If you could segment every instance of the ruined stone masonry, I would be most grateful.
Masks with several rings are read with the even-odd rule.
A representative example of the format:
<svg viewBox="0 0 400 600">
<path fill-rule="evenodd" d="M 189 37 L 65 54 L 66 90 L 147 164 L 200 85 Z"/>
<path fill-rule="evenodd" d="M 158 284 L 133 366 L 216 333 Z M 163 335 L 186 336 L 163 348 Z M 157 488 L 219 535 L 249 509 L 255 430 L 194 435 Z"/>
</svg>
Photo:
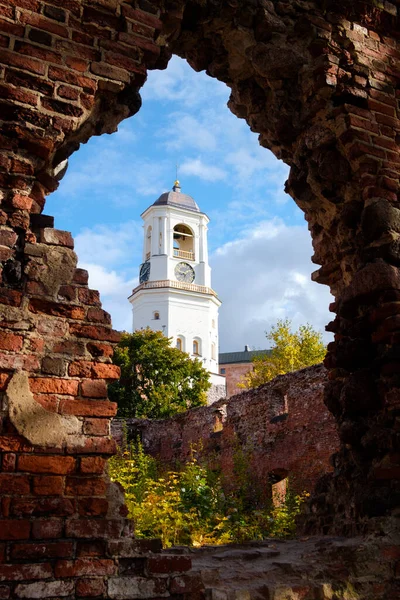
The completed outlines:
<svg viewBox="0 0 400 600">
<path fill-rule="evenodd" d="M 186 58 L 195 70 L 204 70 L 231 87 L 230 109 L 260 135 L 260 142 L 291 166 L 287 189 L 305 214 L 313 240 L 316 281 L 329 285 L 336 299 L 331 309 L 336 316 L 328 328 L 336 334 L 325 362 L 329 372 L 324 401 L 337 422 L 341 446 L 334 458 L 334 473 L 318 483 L 305 526 L 308 533 L 358 533 L 379 531 L 385 568 L 375 559 L 381 583 L 364 582 L 363 598 L 398 598 L 399 551 L 392 539 L 399 502 L 400 295 L 399 204 L 399 2 L 382 0 L 36 0 L 0 0 L 0 189 L 1 335 L 0 340 L 1 438 L 0 598 L 204 598 L 198 574 L 177 576 L 188 568 L 190 561 L 143 553 L 147 549 L 132 538 L 120 494 L 108 481 L 103 467 L 115 447 L 109 436 L 109 421 L 116 409 L 106 398 L 106 383 L 119 375 L 109 359 L 117 338 L 95 292 L 87 287 L 87 273 L 77 270 L 71 235 L 53 228 L 52 218 L 42 215 L 46 195 L 55 190 L 65 170 L 67 157 L 91 136 L 114 131 L 119 122 L 138 111 L 147 69 L 165 69 L 172 52 Z M 309 591 L 265 592 L 266 598 L 335 598 L 331 587 Z M 346 580 L 351 577 L 344 563 L 326 572 L 328 577 Z M 351 553 L 353 563 L 362 554 Z"/>
<path fill-rule="evenodd" d="M 271 486 L 289 477 L 291 489 L 299 493 L 304 491 L 313 492 L 317 480 L 333 470 L 329 458 L 340 448 L 334 419 L 323 403 L 323 388 L 328 376 L 323 366 L 318 365 L 279 377 L 255 390 L 249 390 L 233 396 L 228 400 L 222 399 L 210 406 L 200 407 L 165 420 L 126 419 L 114 419 L 111 428 L 112 434 L 119 446 L 123 446 L 126 429 L 128 439 L 141 439 L 145 451 L 172 468 L 189 461 L 192 454 L 192 448 L 196 448 L 196 456 L 215 470 L 221 471 L 227 492 L 234 492 L 230 486 L 234 481 L 235 456 L 239 452 L 244 452 L 251 486 L 263 500 L 271 498 Z"/>
</svg>

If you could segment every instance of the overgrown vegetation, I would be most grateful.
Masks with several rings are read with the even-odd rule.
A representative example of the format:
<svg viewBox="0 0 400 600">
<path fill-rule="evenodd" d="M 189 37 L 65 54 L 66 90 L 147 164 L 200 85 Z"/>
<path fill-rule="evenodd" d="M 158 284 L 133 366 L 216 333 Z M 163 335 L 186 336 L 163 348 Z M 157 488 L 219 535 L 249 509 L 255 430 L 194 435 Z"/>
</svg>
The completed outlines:
<svg viewBox="0 0 400 600">
<path fill-rule="evenodd" d="M 235 492 L 229 496 L 224 493 L 222 476 L 213 472 L 198 460 L 194 448 L 190 461 L 179 470 L 163 470 L 155 459 L 145 454 L 142 445 L 138 442 L 128 445 L 110 460 L 110 475 L 112 480 L 120 482 L 124 488 L 129 517 L 134 520 L 136 536 L 140 538 L 161 538 L 164 548 L 179 544 L 198 546 L 206 544 L 220 544 L 261 539 L 268 537 L 289 537 L 295 534 L 295 518 L 307 494 L 296 495 L 289 492 L 281 505 L 275 506 L 270 503 L 255 507 L 249 494 L 251 489 L 249 474 L 245 472 L 245 454 L 237 455 L 235 466 Z"/>
<path fill-rule="evenodd" d="M 246 374 L 239 386 L 248 389 L 257 387 L 271 380 L 280 375 L 317 364 L 325 358 L 326 348 L 322 340 L 322 335 L 309 324 L 301 325 L 297 331 L 292 332 L 290 319 L 285 319 L 277 322 L 265 336 L 272 342 L 272 347 L 268 355 L 256 356 L 253 360 L 253 370 Z"/>
<path fill-rule="evenodd" d="M 189 355 L 170 345 L 172 339 L 166 337 L 160 332 L 148 328 L 131 333 L 123 333 L 120 341 L 114 352 L 114 361 L 121 369 L 121 378 L 109 386 L 109 398 L 118 403 L 118 416 L 123 417 L 156 418 L 166 418 L 189 409 L 206 404 L 207 398 L 207 391 L 210 387 L 209 374 L 198 359 L 192 360 Z"/>
</svg>

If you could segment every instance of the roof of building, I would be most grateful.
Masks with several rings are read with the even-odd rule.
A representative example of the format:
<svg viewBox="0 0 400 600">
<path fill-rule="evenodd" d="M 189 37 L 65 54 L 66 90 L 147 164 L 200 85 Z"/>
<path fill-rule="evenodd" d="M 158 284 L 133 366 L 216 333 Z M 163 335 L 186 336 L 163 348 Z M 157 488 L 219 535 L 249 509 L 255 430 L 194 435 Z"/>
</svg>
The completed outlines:
<svg viewBox="0 0 400 600">
<path fill-rule="evenodd" d="M 241 363 L 246 363 L 252 362 L 253 357 L 267 355 L 272 351 L 266 349 L 264 350 L 249 350 L 247 346 L 244 351 L 224 353 L 219 353 L 219 365 Z"/>
<path fill-rule="evenodd" d="M 177 207 L 196 212 L 201 212 L 197 204 L 194 199 L 190 196 L 181 192 L 180 182 L 176 181 L 173 187 L 172 191 L 166 192 L 161 195 L 154 203 L 153 206 L 168 205 Z"/>
</svg>

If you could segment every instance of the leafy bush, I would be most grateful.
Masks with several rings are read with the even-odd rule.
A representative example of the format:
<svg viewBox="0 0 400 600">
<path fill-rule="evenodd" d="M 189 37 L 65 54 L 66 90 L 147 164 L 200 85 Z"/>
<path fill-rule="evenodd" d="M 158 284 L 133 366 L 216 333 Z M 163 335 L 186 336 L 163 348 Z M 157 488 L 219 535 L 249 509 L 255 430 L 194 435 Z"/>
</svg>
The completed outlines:
<svg viewBox="0 0 400 600">
<path fill-rule="evenodd" d="M 164 472 L 154 459 L 144 453 L 142 445 L 138 442 L 129 445 L 110 460 L 110 475 L 112 480 L 117 481 L 124 487 L 129 516 L 134 520 L 136 536 L 140 538 L 161 538 L 164 548 L 179 544 L 198 546 L 206 544 L 221 544 L 274 537 L 289 537 L 295 534 L 295 518 L 306 495 L 287 494 L 285 502 L 278 506 L 268 505 L 258 509 L 249 506 L 248 487 L 245 481 L 243 457 L 239 458 L 241 462 L 239 482 L 237 493 L 226 496 L 223 489 L 221 477 L 199 463 L 194 449 L 188 463 L 179 470 Z"/>
</svg>

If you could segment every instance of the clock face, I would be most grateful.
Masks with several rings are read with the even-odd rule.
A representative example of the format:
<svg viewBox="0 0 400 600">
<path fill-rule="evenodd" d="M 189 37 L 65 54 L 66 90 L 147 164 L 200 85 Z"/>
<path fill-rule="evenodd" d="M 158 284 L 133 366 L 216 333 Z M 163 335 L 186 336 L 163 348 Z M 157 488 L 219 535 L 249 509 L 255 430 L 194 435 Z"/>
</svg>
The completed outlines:
<svg viewBox="0 0 400 600">
<path fill-rule="evenodd" d="M 147 261 L 142 264 L 140 268 L 139 281 L 141 283 L 148 281 L 150 274 L 150 263 L 151 262 Z"/>
<path fill-rule="evenodd" d="M 184 262 L 181 262 L 176 265 L 175 270 L 175 275 L 178 281 L 188 283 L 192 283 L 195 278 L 195 274 L 193 268 L 189 264 Z"/>
</svg>

